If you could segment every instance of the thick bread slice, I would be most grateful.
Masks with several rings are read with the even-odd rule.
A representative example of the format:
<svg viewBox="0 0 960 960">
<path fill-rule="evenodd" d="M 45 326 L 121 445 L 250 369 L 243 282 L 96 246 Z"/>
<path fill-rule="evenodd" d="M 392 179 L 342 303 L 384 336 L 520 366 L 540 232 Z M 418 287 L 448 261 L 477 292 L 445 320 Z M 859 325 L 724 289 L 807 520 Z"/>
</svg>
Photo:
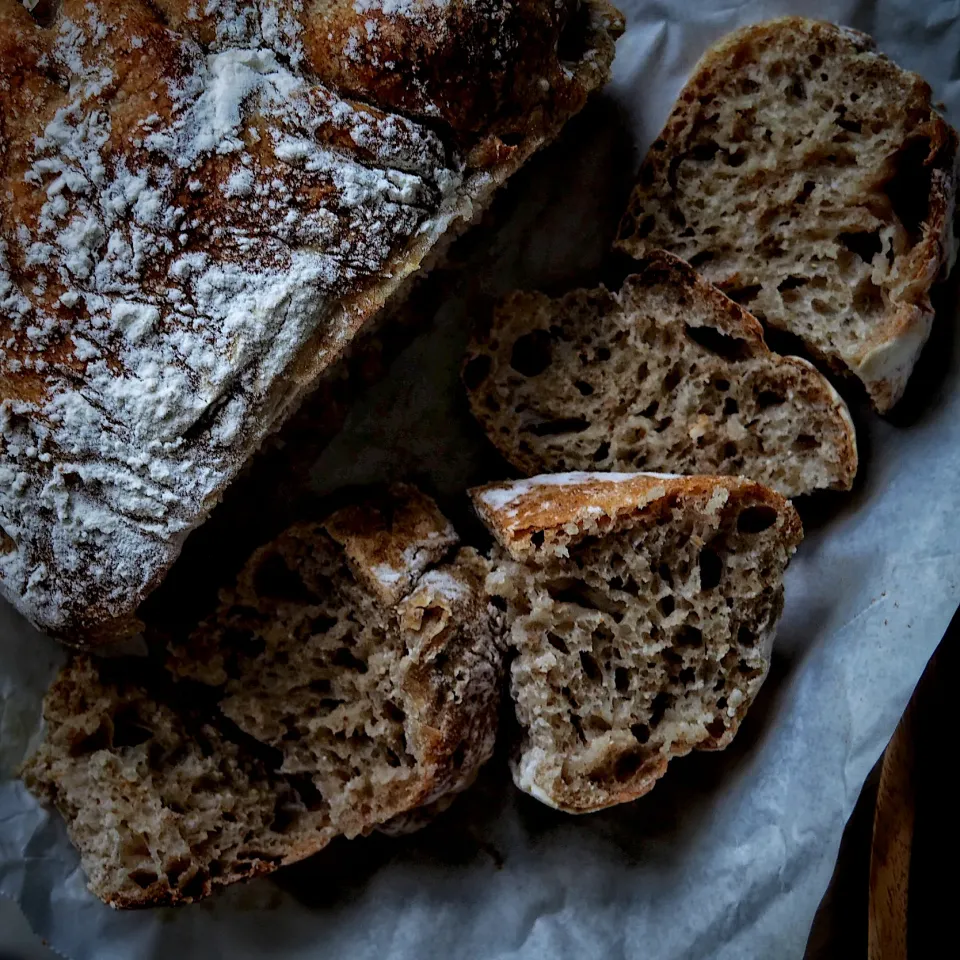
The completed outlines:
<svg viewBox="0 0 960 960">
<path fill-rule="evenodd" d="M 140 630 L 136 607 L 161 581 L 185 541 L 270 432 L 278 428 L 361 330 L 403 299 L 415 277 L 438 261 L 451 240 L 479 217 L 496 189 L 605 82 L 623 19 L 602 0 L 365 3 L 280 1 L 196 3 L 191 0 L 61 0 L 38 22 L 15 0 L 0 2 L 0 592 L 40 627 L 77 647 L 110 642 Z"/>
<path fill-rule="evenodd" d="M 856 435 L 845 404 L 825 378 L 803 359 L 777 356 L 766 347 L 759 322 L 677 258 L 660 250 L 643 257 L 618 294 L 600 289 L 574 291 L 554 301 L 538 293 L 513 293 L 496 307 L 489 328 L 477 332 L 462 370 L 472 410 L 502 454 L 526 474 L 568 470 L 650 470 L 688 474 L 746 475 L 790 497 L 827 487 L 849 489 L 857 469 Z"/>
<path fill-rule="evenodd" d="M 23 770 L 27 786 L 61 810 L 96 895 L 117 907 L 196 900 L 212 889 L 308 856 L 339 835 L 354 837 L 380 827 L 395 833 L 424 821 L 419 808 L 444 809 L 452 795 L 468 787 L 494 748 L 501 664 L 494 617 L 483 590 L 489 565 L 471 549 L 455 550 L 456 536 L 431 500 L 408 488 L 396 488 L 388 498 L 343 510 L 322 523 L 296 526 L 254 554 L 214 615 L 180 643 L 171 643 L 167 668 L 150 671 L 129 662 L 74 660 L 46 697 L 47 739 Z"/>
<path fill-rule="evenodd" d="M 660 246 L 680 255 L 766 323 L 800 337 L 816 357 L 861 379 L 878 411 L 888 411 L 900 397 L 932 324 L 931 285 L 950 270 L 956 251 L 953 223 L 957 173 L 957 135 L 931 105 L 931 88 L 917 75 L 903 70 L 877 52 L 869 36 L 831 24 L 790 17 L 744 28 L 719 41 L 700 61 L 643 164 L 619 233 L 618 246 L 632 256 Z"/>
<path fill-rule="evenodd" d="M 500 543 L 499 564 L 488 579 L 488 590 L 505 610 L 510 626 L 509 642 L 516 651 L 510 682 L 520 733 L 512 768 L 516 786 L 552 806 L 571 812 L 588 812 L 636 798 L 651 790 L 671 759 L 695 749 L 720 749 L 729 744 L 768 671 L 774 629 L 783 608 L 783 572 L 803 533 L 799 519 L 789 502 L 763 486 L 741 478 L 571 473 L 485 486 L 471 492 L 476 508 Z"/>
</svg>

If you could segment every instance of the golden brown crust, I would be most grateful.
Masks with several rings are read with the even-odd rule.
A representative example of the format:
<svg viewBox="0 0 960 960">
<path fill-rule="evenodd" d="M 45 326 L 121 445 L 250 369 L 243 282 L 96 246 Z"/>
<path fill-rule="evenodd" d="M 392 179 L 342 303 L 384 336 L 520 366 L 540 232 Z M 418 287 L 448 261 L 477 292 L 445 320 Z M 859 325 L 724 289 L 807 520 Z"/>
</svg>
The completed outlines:
<svg viewBox="0 0 960 960">
<path fill-rule="evenodd" d="M 575 473 L 550 474 L 528 479 L 491 484 L 471 489 L 470 494 L 476 510 L 498 541 L 515 560 L 522 560 L 540 548 L 533 542 L 534 534 L 548 533 L 545 543 L 575 543 L 584 536 L 602 534 L 629 526 L 640 514 L 656 510 L 675 499 L 711 495 L 720 489 L 732 498 L 750 497 L 767 504 L 777 511 L 784 537 L 794 548 L 802 537 L 802 526 L 795 509 L 787 500 L 767 487 L 745 478 L 735 477 L 676 476 L 645 473 Z"/>
<path fill-rule="evenodd" d="M 924 154 L 911 157 L 917 169 L 908 171 L 915 194 L 922 179 L 928 180 L 925 195 L 911 198 L 918 221 L 897 244 L 896 280 L 885 294 L 887 310 L 855 348 L 809 339 L 806 344 L 811 354 L 837 372 L 861 378 L 878 412 L 886 412 L 900 399 L 915 361 L 929 334 L 934 314 L 930 299 L 930 286 L 949 271 L 956 254 L 953 220 L 958 178 L 958 136 L 932 106 L 930 87 L 920 76 L 902 69 L 877 52 L 873 39 L 858 31 L 800 17 L 786 17 L 738 29 L 709 49 L 698 63 L 661 132 L 644 159 L 615 245 L 630 256 L 640 256 L 653 246 L 670 246 L 669 234 L 677 244 L 671 248 L 687 257 L 710 256 L 710 237 L 678 241 L 684 222 L 676 171 L 697 146 L 699 133 L 710 121 L 711 104 L 735 93 L 738 79 L 747 78 L 746 69 L 760 60 L 765 50 L 781 44 L 795 47 L 797 60 L 846 62 L 862 89 L 895 87 L 897 100 L 888 104 L 889 123 L 902 122 L 904 139 L 890 157 L 876 156 L 876 177 L 859 185 L 865 204 L 863 215 L 851 218 L 850 228 L 867 232 L 881 222 L 869 208 L 868 192 L 879 194 L 900 175 L 904 155 L 921 150 Z M 733 296 L 768 277 L 741 274 L 731 261 L 718 266 L 705 263 L 708 278 Z M 744 202 L 752 191 L 768 187 L 758 179 L 743 182 Z M 789 328 L 779 317 L 769 316 L 768 322 Z M 782 173 L 800 177 L 796 170 Z M 787 207 L 778 216 L 791 214 Z M 803 191 L 799 203 L 807 202 Z"/>
<path fill-rule="evenodd" d="M 224 489 L 269 431 L 277 428 L 366 322 L 397 296 L 437 242 L 473 219 L 497 188 L 608 75 L 614 25 L 590 3 L 589 49 L 572 69 L 571 95 L 508 143 L 440 123 L 427 125 L 386 110 L 372 87 L 358 100 L 340 95 L 317 80 L 304 51 L 304 32 L 323 12 L 320 5 L 281 0 L 260 4 L 159 2 L 65 0 L 54 25 L 42 29 L 15 3 L 4 4 L 0 33 L 0 342 L 0 590 L 43 629 L 79 646 L 103 643 L 139 629 L 135 608 L 163 577 L 189 531 L 203 520 Z M 508 50 L 513 75 L 523 75 L 525 49 Z M 479 66 L 465 56 L 460 74 L 465 79 Z M 418 26 L 426 42 L 436 24 Z"/>
</svg>

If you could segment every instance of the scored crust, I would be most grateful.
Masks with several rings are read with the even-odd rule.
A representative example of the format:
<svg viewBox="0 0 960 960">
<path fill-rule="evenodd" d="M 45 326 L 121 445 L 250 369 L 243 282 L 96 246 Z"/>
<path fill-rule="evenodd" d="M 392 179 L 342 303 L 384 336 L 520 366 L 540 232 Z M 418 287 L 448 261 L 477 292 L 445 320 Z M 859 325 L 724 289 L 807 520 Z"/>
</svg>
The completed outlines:
<svg viewBox="0 0 960 960">
<path fill-rule="evenodd" d="M 190 902 L 222 886 L 309 856 L 338 835 L 352 837 L 382 828 L 392 833 L 420 826 L 471 784 L 494 749 L 501 675 L 498 615 L 489 607 L 483 586 L 490 567 L 473 549 L 458 549 L 447 522 L 430 499 L 402 485 L 385 495 L 342 510 L 320 523 L 297 525 L 254 553 L 214 614 L 185 637 L 170 638 L 166 671 L 155 664 L 75 658 L 54 685 L 45 700 L 46 736 L 22 774 L 31 790 L 61 810 L 96 895 L 118 907 Z"/>
<path fill-rule="evenodd" d="M 548 805 L 573 813 L 585 813 L 637 798 L 651 790 L 671 760 L 695 749 L 722 749 L 730 743 L 768 672 L 774 632 L 783 607 L 783 572 L 803 533 L 798 516 L 789 501 L 758 484 L 740 478 L 574 473 L 485 486 L 471 492 L 475 506 L 503 549 L 487 582 L 489 592 L 503 608 L 510 628 L 511 688 L 519 729 L 512 766 L 515 785 Z"/>
<path fill-rule="evenodd" d="M 622 19 L 601 0 L 573 15 L 576 3 L 448 5 L 366 3 L 377 29 L 360 31 L 345 7 L 354 79 L 347 83 L 317 37 L 319 8 L 292 0 L 201 5 L 177 1 L 65 0 L 48 26 L 39 26 L 19 4 L 6 0 L 0 9 L 0 385 L 0 591 L 39 626 L 76 645 L 107 642 L 140 629 L 135 607 L 162 579 L 190 530 L 200 523 L 265 436 L 280 425 L 363 325 L 398 298 L 417 269 L 478 215 L 495 190 L 606 80 Z M 436 60 L 426 55 L 418 105 L 404 101 L 398 114 L 387 88 L 375 82 L 387 69 L 395 30 L 426 48 L 442 37 Z M 489 81 L 489 58 L 518 81 L 498 89 L 489 128 L 480 129 L 470 106 Z M 527 65 L 553 58 L 547 85 L 520 83 Z M 447 89 L 443 65 L 458 58 L 463 104 Z M 466 41 L 491 23 L 488 48 Z M 472 19 L 474 27 L 459 40 L 454 26 Z M 491 8 L 520 12 L 488 21 Z"/>
<path fill-rule="evenodd" d="M 642 165 L 616 244 L 633 257 L 657 246 L 678 254 L 768 324 L 800 337 L 812 354 L 838 371 L 859 377 L 879 412 L 889 410 L 899 399 L 934 320 L 929 289 L 950 270 L 956 255 L 954 225 L 957 173 L 957 135 L 932 106 L 929 84 L 878 53 L 872 38 L 847 28 L 795 16 L 742 28 L 723 39 L 704 54 Z"/>
<path fill-rule="evenodd" d="M 528 475 L 565 470 L 649 470 L 693 474 L 747 475 L 789 497 L 821 488 L 850 489 L 857 467 L 856 435 L 846 405 L 826 379 L 802 358 L 777 356 L 767 348 L 759 322 L 680 259 L 664 251 L 651 251 L 639 260 L 619 291 L 577 289 L 555 300 L 538 293 L 513 292 L 495 306 L 490 324 L 478 325 L 464 361 L 462 376 L 474 415 L 506 459 Z"/>
</svg>

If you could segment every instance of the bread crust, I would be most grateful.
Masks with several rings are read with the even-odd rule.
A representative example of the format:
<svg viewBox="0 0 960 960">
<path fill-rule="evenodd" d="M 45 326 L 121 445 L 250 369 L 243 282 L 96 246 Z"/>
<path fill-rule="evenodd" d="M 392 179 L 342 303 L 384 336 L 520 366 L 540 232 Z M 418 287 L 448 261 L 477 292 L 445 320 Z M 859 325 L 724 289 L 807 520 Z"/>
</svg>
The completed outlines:
<svg viewBox="0 0 960 960">
<path fill-rule="evenodd" d="M 856 348 L 837 348 L 803 337 L 812 355 L 838 372 L 860 378 L 878 412 L 887 412 L 900 399 L 917 358 L 928 337 L 935 314 L 929 296 L 932 285 L 951 270 L 957 251 L 954 222 L 958 173 L 958 136 L 932 106 L 930 86 L 918 75 L 902 69 L 878 52 L 871 37 L 851 29 L 800 17 L 787 17 L 745 27 L 720 40 L 702 56 L 640 169 L 636 185 L 620 227 L 615 247 L 632 256 L 639 256 L 652 247 L 665 246 L 686 256 L 709 253 L 709 237 L 671 246 L 670 237 L 681 229 L 667 215 L 672 189 L 669 185 L 702 124 L 707 104 L 726 95 L 728 87 L 762 51 L 787 40 L 816 57 L 832 57 L 858 64 L 865 80 L 890 81 L 902 89 L 901 102 L 889 105 L 890 112 L 903 120 L 906 138 L 878 173 L 878 181 L 868 187 L 879 190 L 896 178 L 899 155 L 925 143 L 924 155 L 915 157 L 919 169 L 929 180 L 927 195 L 914 201 L 922 215 L 906 251 L 896 251 L 897 276 L 881 319 Z M 707 277 L 732 295 L 738 290 L 763 280 L 762 276 L 740 276 L 733 264 L 714 268 L 706 264 Z M 863 213 L 860 229 L 873 229 L 877 221 L 873 214 Z M 789 324 L 770 316 L 769 322 L 790 329 Z M 750 193 L 751 183 L 743 184 L 744 193 Z"/>
<path fill-rule="evenodd" d="M 460 57 L 458 77 L 477 90 L 487 81 L 483 58 L 450 29 L 467 8 L 454 4 L 447 19 L 375 15 L 424 49 L 444 36 L 443 58 L 431 62 L 437 78 L 419 87 L 421 121 L 393 112 L 384 68 L 372 64 L 400 38 L 357 38 L 356 83 L 335 88 L 337 63 L 307 41 L 320 22 L 319 7 L 287 1 L 212 4 L 196 19 L 183 1 L 64 0 L 51 27 L 39 27 L 19 4 L 6 2 L 0 15 L 0 212 L 0 518 L 0 589 L 34 624 L 79 647 L 111 642 L 141 629 L 135 608 L 162 579 L 190 531 L 200 523 L 267 434 L 278 428 L 364 325 L 398 299 L 431 250 L 476 217 L 499 185 L 545 142 L 606 78 L 622 19 L 602 0 L 591 0 L 569 34 L 582 40 L 581 57 L 561 66 L 563 89 L 542 90 L 534 103 L 528 83 L 501 91 L 488 128 L 464 106 L 443 117 L 444 65 Z M 548 57 L 552 34 L 510 24 L 485 56 L 503 57 L 522 78 L 532 49 L 537 63 Z M 551 4 L 524 3 L 522 23 L 566 23 Z M 472 22 L 483 27 L 485 6 Z"/>
</svg>

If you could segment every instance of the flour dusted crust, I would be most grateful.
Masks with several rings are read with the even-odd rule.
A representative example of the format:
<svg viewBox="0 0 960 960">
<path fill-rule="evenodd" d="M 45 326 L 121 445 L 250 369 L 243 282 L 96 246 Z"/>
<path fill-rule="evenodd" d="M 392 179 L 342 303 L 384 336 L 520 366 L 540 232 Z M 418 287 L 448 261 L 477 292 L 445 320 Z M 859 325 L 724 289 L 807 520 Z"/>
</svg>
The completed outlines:
<svg viewBox="0 0 960 960">
<path fill-rule="evenodd" d="M 95 894 L 121 908 L 197 900 L 219 887 L 312 855 L 337 836 L 353 837 L 378 829 L 397 834 L 422 826 L 471 784 L 494 747 L 501 679 L 500 614 L 488 605 L 484 584 L 491 567 L 474 550 L 461 548 L 434 502 L 410 487 L 400 486 L 337 512 L 323 522 L 297 524 L 252 555 L 214 613 L 185 636 L 169 638 L 167 668 L 76 656 L 53 685 L 45 701 L 46 739 L 22 772 L 30 789 L 62 812 Z M 390 567 L 400 576 L 383 577 L 384 559 L 409 558 Z"/>
<path fill-rule="evenodd" d="M 618 236 L 617 246 L 634 257 L 659 246 L 679 255 L 769 325 L 801 337 L 810 352 L 837 371 L 859 378 L 879 412 L 889 411 L 900 398 L 933 322 L 930 288 L 950 271 L 958 251 L 954 227 L 958 166 L 958 136 L 934 108 L 928 83 L 880 54 L 870 36 L 847 28 L 795 16 L 744 27 L 719 41 L 702 57 L 643 164 Z"/>
<path fill-rule="evenodd" d="M 696 749 L 721 749 L 729 744 L 767 674 L 775 629 L 783 608 L 783 572 L 803 533 L 796 511 L 783 497 L 753 481 L 732 477 L 675 477 L 667 475 L 569 473 L 489 485 L 470 491 L 477 510 L 499 543 L 487 587 L 509 623 L 508 643 L 512 650 L 510 688 L 518 723 L 512 766 L 515 785 L 546 804 L 576 814 L 635 799 L 651 790 L 672 759 Z"/>
<path fill-rule="evenodd" d="M 606 78 L 621 20 L 602 0 L 583 6 L 524 3 L 358 0 L 351 6 L 268 0 L 257 4 L 67 0 L 43 27 L 18 3 L 4 0 L 0 6 L 0 536 L 0 588 L 35 624 L 75 644 L 104 642 L 138 629 L 136 605 L 160 580 L 184 541 L 268 432 L 278 426 L 368 319 L 376 315 L 439 242 L 472 220 L 492 193 Z M 424 71 L 409 102 L 384 78 L 420 50 Z M 317 32 L 341 16 L 351 50 L 342 63 Z M 487 90 L 492 65 L 513 65 L 511 83 Z M 529 64 L 536 80 L 520 82 Z"/>
</svg>

